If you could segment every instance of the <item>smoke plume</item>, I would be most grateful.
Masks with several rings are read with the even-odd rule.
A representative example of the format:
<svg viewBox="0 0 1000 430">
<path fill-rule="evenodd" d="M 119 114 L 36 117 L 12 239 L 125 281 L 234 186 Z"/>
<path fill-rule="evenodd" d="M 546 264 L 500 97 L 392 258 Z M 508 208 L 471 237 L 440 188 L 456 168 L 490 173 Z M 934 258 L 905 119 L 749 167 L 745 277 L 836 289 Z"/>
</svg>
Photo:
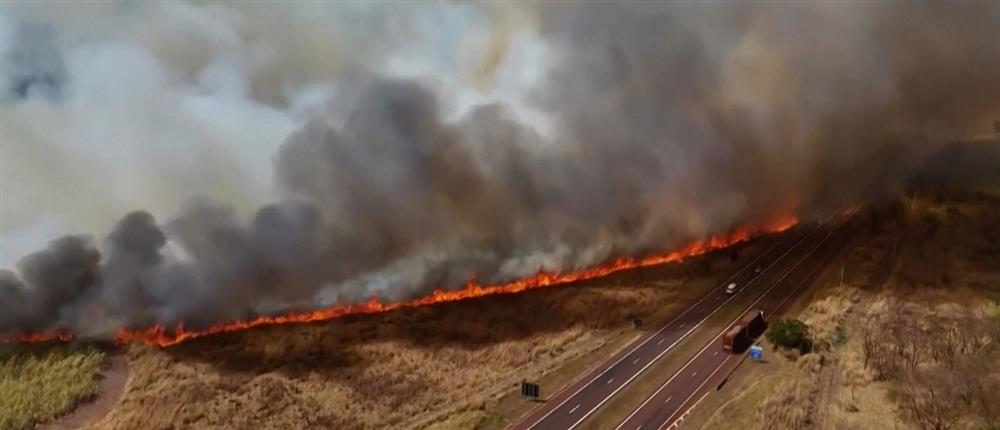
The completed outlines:
<svg viewBox="0 0 1000 430">
<path fill-rule="evenodd" d="M 86 3 L 63 9 L 5 2 L 0 9 L 0 98 L 3 194 L 0 262 L 16 271 L 0 271 L 0 333 L 64 329 L 99 338 L 121 328 L 185 322 L 186 327 L 369 299 L 400 300 L 463 285 L 474 275 L 481 283 L 501 282 L 547 270 L 584 268 L 616 257 L 666 249 L 741 225 L 794 213 L 804 217 L 892 192 L 941 144 L 981 133 L 1000 113 L 1000 4 L 854 3 L 752 4 L 688 3 L 402 4 L 302 3 L 282 4 Z M 65 235 L 35 253 L 40 237 L 96 230 L 98 236 Z"/>
</svg>

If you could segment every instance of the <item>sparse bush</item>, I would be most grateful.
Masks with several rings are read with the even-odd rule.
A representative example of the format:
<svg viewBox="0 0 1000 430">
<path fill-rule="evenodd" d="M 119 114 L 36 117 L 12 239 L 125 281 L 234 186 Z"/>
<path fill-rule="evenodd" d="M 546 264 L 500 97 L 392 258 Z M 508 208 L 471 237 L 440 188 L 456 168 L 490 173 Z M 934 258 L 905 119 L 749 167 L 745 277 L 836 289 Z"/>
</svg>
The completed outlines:
<svg viewBox="0 0 1000 430">
<path fill-rule="evenodd" d="M 821 387 L 818 378 L 812 377 L 810 378 L 795 378 L 782 381 L 773 394 L 764 400 L 758 410 L 758 416 L 759 429 L 766 430 L 800 429 L 806 428 L 815 423 L 815 405 L 819 398 Z"/>
<path fill-rule="evenodd" d="M 1000 408 L 995 406 L 995 393 L 1000 386 L 1000 376 L 993 365 L 1000 355 L 993 340 L 998 330 L 995 321 L 981 318 L 972 314 L 954 315 L 927 312 L 894 300 L 889 307 L 894 311 L 875 316 L 862 326 L 862 343 L 865 367 L 872 370 L 875 378 L 891 382 L 891 394 L 904 416 L 921 428 L 929 430 L 942 430 L 958 427 L 963 420 L 978 423 L 983 428 L 994 428 L 1000 421 Z"/>
<path fill-rule="evenodd" d="M 779 319 L 773 322 L 767 334 L 767 339 L 772 343 L 779 346 L 796 349 L 803 354 L 810 352 L 813 346 L 813 341 L 810 335 L 808 326 L 803 322 L 796 319 Z"/>
<path fill-rule="evenodd" d="M 903 413 L 922 428 L 926 430 L 946 430 L 955 427 L 962 415 L 962 405 L 959 401 L 958 391 L 952 378 L 945 372 L 935 370 L 909 369 L 903 374 L 901 382 L 892 388 L 891 394 L 900 406 Z"/>
<path fill-rule="evenodd" d="M 835 329 L 835 335 L 833 341 L 833 346 L 838 347 L 838 348 L 844 346 L 848 340 L 847 333 L 844 327 L 839 324 Z"/>
<path fill-rule="evenodd" d="M 819 373 L 827 362 L 823 355 L 815 353 L 809 353 L 802 356 L 797 362 L 797 366 L 802 370 L 811 373 Z"/>
</svg>

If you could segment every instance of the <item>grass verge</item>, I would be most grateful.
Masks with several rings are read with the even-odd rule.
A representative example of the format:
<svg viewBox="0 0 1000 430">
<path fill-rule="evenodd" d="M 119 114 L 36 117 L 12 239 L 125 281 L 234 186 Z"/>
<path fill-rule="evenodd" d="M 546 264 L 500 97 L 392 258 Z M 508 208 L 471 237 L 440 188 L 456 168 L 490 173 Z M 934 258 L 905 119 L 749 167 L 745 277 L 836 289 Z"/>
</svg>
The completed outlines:
<svg viewBox="0 0 1000 430">
<path fill-rule="evenodd" d="M 784 315 L 793 316 L 809 324 L 816 346 L 815 352 L 802 356 L 765 345 L 766 364 L 748 363 L 737 370 L 723 391 L 707 397 L 685 422 L 686 427 L 708 429 L 728 427 L 754 429 L 810 428 L 825 429 L 936 428 L 908 409 L 931 405 L 933 414 L 921 409 L 920 416 L 945 417 L 958 428 L 987 428 L 1000 421 L 1000 409 L 980 406 L 978 402 L 949 402 L 945 396 L 928 404 L 900 402 L 906 396 L 922 401 L 921 386 L 898 376 L 879 376 L 865 340 L 872 327 L 883 327 L 877 317 L 895 316 L 908 318 L 903 327 L 925 327 L 957 321 L 975 327 L 987 324 L 998 313 L 992 295 L 1000 277 L 1000 235 L 1000 199 L 992 196 L 971 197 L 932 195 L 908 197 L 893 210 L 872 213 L 871 229 L 833 263 L 808 292 L 791 303 Z M 913 351 L 928 351 L 916 360 L 915 370 L 904 368 L 899 373 L 935 377 L 932 388 L 946 387 L 962 394 L 965 374 L 975 374 L 970 381 L 997 381 L 1000 374 L 986 366 L 975 366 L 964 372 L 947 372 L 933 352 L 942 349 L 921 346 Z M 876 336 L 878 346 L 900 339 L 947 339 L 948 331 L 938 331 L 939 335 Z M 966 359 L 972 364 L 982 354 Z"/>
<path fill-rule="evenodd" d="M 69 411 L 79 404 L 94 395 L 97 385 L 97 377 L 105 360 L 105 354 L 93 346 L 50 345 L 46 346 L 18 346 L 0 350 L 0 422 L 0 430 L 28 429 L 39 423 L 51 420 Z"/>
</svg>

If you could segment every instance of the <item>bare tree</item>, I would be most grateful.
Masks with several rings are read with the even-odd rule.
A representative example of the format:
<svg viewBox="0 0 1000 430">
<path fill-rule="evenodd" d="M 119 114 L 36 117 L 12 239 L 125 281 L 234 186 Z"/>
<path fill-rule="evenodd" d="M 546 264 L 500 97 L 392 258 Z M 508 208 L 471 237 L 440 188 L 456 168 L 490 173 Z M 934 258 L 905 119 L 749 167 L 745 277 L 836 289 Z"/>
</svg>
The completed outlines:
<svg viewBox="0 0 1000 430">
<path fill-rule="evenodd" d="M 851 397 L 852 401 L 856 401 L 856 388 L 866 385 L 866 376 L 862 371 L 855 367 L 849 367 L 844 370 L 843 376 L 845 385 L 850 386 Z"/>
<path fill-rule="evenodd" d="M 879 362 L 881 359 L 881 347 L 883 340 L 882 326 L 878 317 L 869 317 L 866 322 L 861 325 L 861 334 L 863 357 L 863 365 L 865 369 L 872 369 L 876 371 L 876 377 L 881 380 L 878 370 L 881 367 Z"/>
<path fill-rule="evenodd" d="M 923 429 L 928 430 L 947 430 L 955 427 L 963 413 L 962 405 L 957 400 L 953 383 L 944 372 L 930 371 L 919 369 L 907 369 L 902 374 L 901 383 L 896 387 L 894 394 L 904 413 Z"/>
</svg>

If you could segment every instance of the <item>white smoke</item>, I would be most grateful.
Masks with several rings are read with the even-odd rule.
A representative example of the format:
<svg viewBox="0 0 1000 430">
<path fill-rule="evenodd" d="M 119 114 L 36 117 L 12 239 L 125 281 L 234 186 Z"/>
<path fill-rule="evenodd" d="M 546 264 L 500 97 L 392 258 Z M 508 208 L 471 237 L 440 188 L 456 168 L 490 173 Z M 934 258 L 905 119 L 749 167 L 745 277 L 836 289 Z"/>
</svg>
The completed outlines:
<svg viewBox="0 0 1000 430">
<path fill-rule="evenodd" d="M 571 269 L 670 247 L 741 225 L 800 211 L 821 211 L 896 191 L 922 159 L 940 143 L 961 137 L 1000 109 L 999 4 L 818 3 L 787 5 L 695 3 L 397 3 L 295 2 L 195 3 L 172 2 L 47 4 L 0 2 L 0 198 L 0 267 L 16 267 L 20 273 L 0 272 L 0 302 L 14 311 L 0 315 L 0 331 L 68 328 L 82 334 L 105 335 L 117 327 L 184 321 L 192 325 L 381 296 L 393 301 L 463 284 L 473 274 L 483 283 L 499 282 L 545 270 Z M 53 237 L 90 232 L 94 237 L 65 236 L 32 253 Z"/>
<path fill-rule="evenodd" d="M 192 4 L 181 2 L 68 2 L 53 8 L 51 4 L 3 2 L 0 11 L 0 121 L 2 204 L 0 208 L 0 267 L 12 268 L 18 259 L 60 234 L 106 233 L 118 216 L 140 207 L 160 218 L 170 218 L 184 200 L 205 195 L 233 205 L 246 214 L 273 198 L 271 158 L 287 135 L 309 118 L 349 104 L 343 101 L 353 89 L 337 89 L 338 78 L 348 69 L 360 66 L 380 70 L 391 76 L 420 78 L 454 96 L 450 108 L 454 116 L 487 99 L 498 99 L 528 85 L 511 65 L 497 75 L 498 86 L 478 90 L 462 86 L 457 64 L 463 61 L 463 33 L 491 27 L 491 16 L 472 5 L 422 5 L 331 2 Z"/>
</svg>

